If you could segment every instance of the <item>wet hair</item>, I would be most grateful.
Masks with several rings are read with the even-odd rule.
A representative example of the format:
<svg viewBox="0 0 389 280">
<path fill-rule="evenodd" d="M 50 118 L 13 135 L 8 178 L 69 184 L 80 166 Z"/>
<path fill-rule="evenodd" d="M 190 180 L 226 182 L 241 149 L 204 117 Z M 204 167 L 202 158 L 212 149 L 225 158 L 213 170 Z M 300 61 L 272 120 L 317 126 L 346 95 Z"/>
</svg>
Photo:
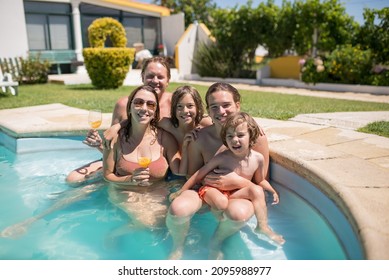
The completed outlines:
<svg viewBox="0 0 389 280">
<path fill-rule="evenodd" d="M 206 106 L 208 109 L 209 105 L 208 99 L 211 94 L 218 91 L 225 91 L 231 93 L 232 97 L 233 96 L 234 103 L 241 102 L 241 96 L 237 89 L 231 85 L 227 83 L 222 82 L 219 82 L 212 84 L 208 89 L 205 96 Z"/>
<path fill-rule="evenodd" d="M 230 128 L 235 128 L 241 124 L 243 123 L 247 123 L 247 126 L 250 137 L 249 141 L 249 145 L 250 149 L 254 146 L 260 134 L 260 129 L 258 125 L 254 119 L 248 114 L 244 112 L 237 112 L 227 117 L 227 118 L 224 124 L 223 124 L 220 136 L 225 146 L 228 147 L 226 139 L 227 134 L 227 130 Z"/>
<path fill-rule="evenodd" d="M 169 63 L 165 58 L 166 57 L 156 56 L 145 60 L 142 67 L 141 74 L 142 80 L 144 79 L 145 73 L 147 68 L 150 63 L 158 63 L 162 65 L 166 68 L 167 72 L 168 79 L 169 81 L 171 77 L 171 73 Z"/>
<path fill-rule="evenodd" d="M 172 96 L 171 107 L 171 121 L 174 127 L 178 127 L 179 126 L 179 122 L 176 116 L 177 107 L 179 102 L 184 96 L 188 94 L 193 98 L 196 108 L 196 116 L 194 121 L 196 126 L 199 124 L 203 117 L 204 113 L 204 108 L 201 97 L 199 93 L 194 87 L 188 86 L 182 86 L 177 88 L 174 92 Z"/>
<path fill-rule="evenodd" d="M 155 110 L 153 119 L 150 122 L 151 129 L 156 133 L 157 129 L 157 125 L 159 120 L 160 111 L 159 106 L 158 96 L 157 93 L 153 87 L 147 85 L 143 85 L 134 89 L 129 96 L 128 99 L 126 110 L 127 114 L 127 125 L 120 130 L 123 130 L 127 141 L 128 139 L 130 130 L 132 125 L 131 112 L 131 106 L 132 102 L 136 95 L 139 91 L 144 90 L 153 93 L 154 96 L 156 100 L 157 105 Z"/>
</svg>

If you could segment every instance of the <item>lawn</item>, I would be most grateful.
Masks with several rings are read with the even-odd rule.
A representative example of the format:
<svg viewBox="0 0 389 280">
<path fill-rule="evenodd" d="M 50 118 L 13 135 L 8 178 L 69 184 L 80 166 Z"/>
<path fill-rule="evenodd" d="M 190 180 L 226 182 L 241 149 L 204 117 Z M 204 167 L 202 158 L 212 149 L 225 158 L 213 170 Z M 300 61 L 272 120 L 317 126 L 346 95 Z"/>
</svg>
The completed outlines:
<svg viewBox="0 0 389 280">
<path fill-rule="evenodd" d="M 354 101 L 314 97 L 254 91 L 244 90 L 240 90 L 242 97 L 242 110 L 256 117 L 285 120 L 300 114 L 332 112 L 363 111 L 389 111 L 389 104 L 385 103 Z M 68 86 L 56 84 L 40 84 L 36 85 L 23 85 L 19 87 L 19 95 L 15 97 L 10 94 L 0 94 L 0 109 L 4 109 L 46 104 L 55 103 L 61 103 L 70 106 L 84 109 L 99 108 L 106 113 L 112 112 L 115 103 L 120 97 L 128 95 L 136 87 L 124 86 L 114 90 L 98 90 L 89 85 L 76 85 Z M 204 98 L 208 86 L 195 85 L 195 86 Z M 176 83 L 171 83 L 168 90 L 172 91 L 182 84 Z"/>
</svg>

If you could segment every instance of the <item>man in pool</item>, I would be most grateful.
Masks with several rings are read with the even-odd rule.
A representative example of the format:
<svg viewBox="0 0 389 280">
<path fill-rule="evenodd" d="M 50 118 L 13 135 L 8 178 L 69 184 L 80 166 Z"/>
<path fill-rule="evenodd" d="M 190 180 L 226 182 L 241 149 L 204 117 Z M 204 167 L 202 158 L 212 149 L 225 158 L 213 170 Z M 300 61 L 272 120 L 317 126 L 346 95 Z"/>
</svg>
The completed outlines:
<svg viewBox="0 0 389 280">
<path fill-rule="evenodd" d="M 229 115 L 240 111 L 240 94 L 236 88 L 229 84 L 225 83 L 215 83 L 208 88 L 205 99 L 209 114 L 214 124 L 199 130 L 196 140 L 191 142 L 188 147 L 189 163 L 188 174 L 192 175 L 217 154 L 226 149 L 220 136 L 220 132 L 223 124 Z M 190 225 L 191 217 L 201 208 L 203 203 L 196 190 L 187 190 L 175 199 L 170 206 L 166 222 L 173 240 L 173 250 L 172 259 L 177 259 L 181 258 L 185 241 Z M 254 213 L 254 208 L 252 202 L 246 199 L 235 198 L 230 200 L 227 207 L 223 212 L 224 219 L 220 222 L 216 231 L 213 237 L 210 259 L 217 259 L 222 257 L 221 246 L 225 239 L 235 233 L 244 226 Z M 226 188 L 235 189 L 243 185 L 248 186 L 256 184 L 231 171 L 217 169 L 212 173 L 207 175 L 203 181 L 204 185 L 214 186 L 220 188 Z M 267 139 L 265 134 L 261 131 L 252 150 L 261 153 L 264 159 L 263 165 L 265 177 L 267 177 L 269 161 L 269 152 Z M 262 188 L 258 188 L 260 195 L 265 196 L 264 192 Z"/>
</svg>

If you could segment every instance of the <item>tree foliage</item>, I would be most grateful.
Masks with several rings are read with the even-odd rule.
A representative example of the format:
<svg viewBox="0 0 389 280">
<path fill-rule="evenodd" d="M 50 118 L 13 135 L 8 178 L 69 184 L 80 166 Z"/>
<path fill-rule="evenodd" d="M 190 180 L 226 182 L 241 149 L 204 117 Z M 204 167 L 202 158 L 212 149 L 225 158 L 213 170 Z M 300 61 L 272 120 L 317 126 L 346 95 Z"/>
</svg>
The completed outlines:
<svg viewBox="0 0 389 280">
<path fill-rule="evenodd" d="M 185 15 L 185 28 L 196 21 L 201 22 L 207 25 L 210 21 L 210 14 L 216 7 L 212 0 L 154 0 L 153 3 L 169 8 L 173 14 L 183 12 Z"/>
<path fill-rule="evenodd" d="M 353 31 L 357 25 L 350 16 L 346 14 L 344 6 L 340 2 L 339 0 L 326 0 L 322 1 L 318 0 L 296 0 L 293 5 L 293 11 L 296 21 L 296 28 L 294 32 L 294 49 L 299 54 L 312 54 L 315 48 L 323 52 L 328 52 L 333 50 L 338 45 L 346 44 L 351 42 Z"/>
<path fill-rule="evenodd" d="M 356 42 L 354 43 L 360 44 L 362 48 L 371 50 L 375 59 L 376 63 L 389 64 L 389 8 L 383 8 L 382 10 L 372 9 L 364 9 L 364 24 L 359 30 L 356 36 Z"/>
<path fill-rule="evenodd" d="M 194 59 L 198 61 L 204 60 L 201 66 L 208 65 L 209 69 L 202 68 L 203 73 L 216 72 L 212 76 L 233 77 L 241 77 L 242 72 L 252 69 L 256 49 L 260 44 L 268 50 L 268 57 L 273 58 L 288 54 L 307 55 L 313 57 L 319 55 L 323 57 L 328 56 L 340 46 L 349 46 L 340 53 L 345 54 L 347 50 L 360 46 L 360 50 L 370 50 L 372 61 L 376 64 L 388 65 L 389 61 L 389 7 L 381 10 L 372 10 L 366 9 L 364 14 L 365 22 L 361 27 L 353 18 L 347 14 L 342 0 L 298 0 L 292 1 L 284 0 L 281 7 L 275 5 L 274 0 L 268 0 L 255 6 L 251 0 L 246 3 L 227 9 L 217 7 L 212 0 L 163 0 L 154 2 L 171 9 L 172 13 L 184 12 L 186 27 L 195 20 L 207 25 L 217 42 L 211 46 L 203 46 Z M 378 77 L 376 83 L 381 85 L 387 74 Z"/>
</svg>

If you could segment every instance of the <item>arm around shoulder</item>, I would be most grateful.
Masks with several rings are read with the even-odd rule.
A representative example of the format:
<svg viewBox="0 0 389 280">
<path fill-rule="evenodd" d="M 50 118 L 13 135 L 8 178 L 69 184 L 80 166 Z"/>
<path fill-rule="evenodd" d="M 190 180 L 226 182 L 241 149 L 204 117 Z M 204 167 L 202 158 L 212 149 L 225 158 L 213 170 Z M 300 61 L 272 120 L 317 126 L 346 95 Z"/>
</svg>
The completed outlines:
<svg viewBox="0 0 389 280">
<path fill-rule="evenodd" d="M 257 141 L 253 148 L 253 150 L 259 152 L 263 157 L 263 166 L 264 170 L 265 178 L 268 178 L 269 174 L 268 173 L 270 157 L 269 156 L 269 149 L 268 140 L 265 134 L 261 135 L 257 138 Z"/>
<path fill-rule="evenodd" d="M 163 133 L 162 136 L 162 145 L 164 149 L 166 158 L 169 164 L 169 166 L 172 172 L 177 175 L 180 175 L 179 172 L 181 158 L 180 155 L 177 142 L 171 133 L 168 132 L 164 130 L 159 130 L 159 133 Z"/>
</svg>

